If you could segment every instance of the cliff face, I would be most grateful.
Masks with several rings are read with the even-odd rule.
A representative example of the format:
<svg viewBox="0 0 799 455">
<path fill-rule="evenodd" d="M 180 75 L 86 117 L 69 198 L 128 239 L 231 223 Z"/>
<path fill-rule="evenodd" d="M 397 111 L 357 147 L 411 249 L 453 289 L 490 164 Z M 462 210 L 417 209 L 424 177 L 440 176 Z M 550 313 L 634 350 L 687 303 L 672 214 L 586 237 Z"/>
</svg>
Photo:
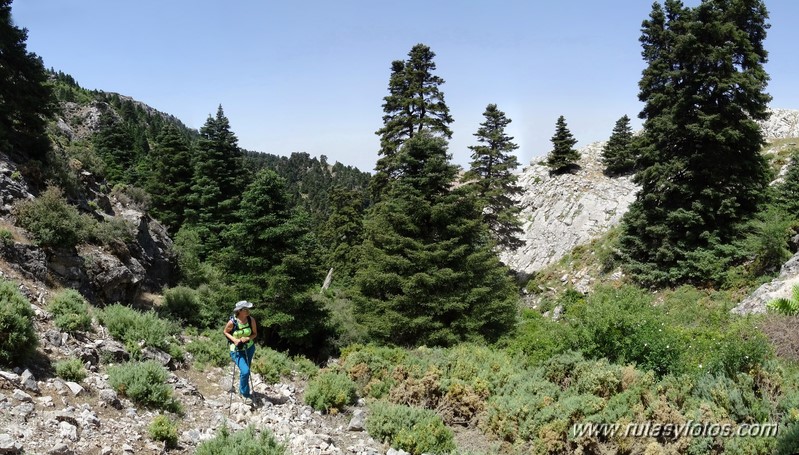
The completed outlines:
<svg viewBox="0 0 799 455">
<path fill-rule="evenodd" d="M 574 248 L 587 243 L 617 225 L 633 200 L 638 189 L 629 177 L 609 178 L 602 173 L 601 152 L 604 142 L 596 142 L 580 149 L 581 157 L 578 170 L 572 174 L 549 176 L 549 169 L 542 163 L 534 163 L 522 170 L 518 180 L 524 191 L 521 198 L 524 246 L 515 251 L 503 251 L 500 258 L 519 274 L 532 274 L 557 261 Z M 774 109 L 769 120 L 760 124 L 767 141 L 799 137 L 799 110 Z M 791 144 L 779 143 L 767 149 L 766 153 L 774 153 Z"/>
<path fill-rule="evenodd" d="M 558 260 L 576 246 L 587 243 L 620 222 L 622 216 L 634 199 L 637 188 L 628 177 L 611 178 L 604 175 L 600 157 L 604 142 L 597 142 L 580 149 L 581 159 L 578 163 L 580 167 L 575 173 L 550 176 L 549 170 L 543 162 L 534 164 L 524 169 L 519 177 L 519 183 L 524 191 L 520 201 L 525 245 L 515 251 L 505 251 L 500 254 L 502 260 L 520 274 L 531 274 Z"/>
</svg>

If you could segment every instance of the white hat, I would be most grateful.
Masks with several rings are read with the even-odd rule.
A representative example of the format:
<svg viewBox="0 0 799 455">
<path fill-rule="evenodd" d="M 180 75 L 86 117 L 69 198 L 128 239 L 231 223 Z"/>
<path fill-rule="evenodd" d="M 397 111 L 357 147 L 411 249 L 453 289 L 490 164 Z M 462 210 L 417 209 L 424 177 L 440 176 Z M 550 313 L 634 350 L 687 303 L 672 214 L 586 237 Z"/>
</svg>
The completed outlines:
<svg viewBox="0 0 799 455">
<path fill-rule="evenodd" d="M 233 311 L 235 313 L 245 308 L 252 308 L 253 304 L 252 303 L 245 300 L 244 300 L 237 302 L 235 306 Z"/>
</svg>

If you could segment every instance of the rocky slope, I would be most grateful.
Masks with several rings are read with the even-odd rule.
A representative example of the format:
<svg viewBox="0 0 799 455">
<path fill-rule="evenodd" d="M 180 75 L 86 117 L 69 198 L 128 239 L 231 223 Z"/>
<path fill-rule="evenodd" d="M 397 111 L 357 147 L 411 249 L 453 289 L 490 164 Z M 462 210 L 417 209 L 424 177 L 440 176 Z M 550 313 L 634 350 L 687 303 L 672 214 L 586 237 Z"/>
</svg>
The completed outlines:
<svg viewBox="0 0 799 455">
<path fill-rule="evenodd" d="M 529 275 L 554 263 L 577 246 L 586 244 L 617 225 L 633 200 L 638 189 L 629 177 L 609 178 L 602 173 L 601 150 L 606 142 L 598 142 L 579 149 L 581 156 L 578 170 L 571 174 L 550 176 L 548 168 L 542 162 L 536 162 L 523 169 L 519 176 L 519 183 L 523 190 L 521 198 L 524 246 L 514 251 L 503 251 L 500 258 L 519 274 Z M 773 109 L 770 120 L 760 123 L 765 137 L 768 141 L 799 137 L 799 110 Z M 766 153 L 776 153 L 792 144 L 776 142 Z"/>
<path fill-rule="evenodd" d="M 164 444 L 150 439 L 148 427 L 159 412 L 138 407 L 114 391 L 98 362 L 100 358 L 123 362 L 130 356 L 120 344 L 104 336 L 102 328 L 96 326 L 94 332 L 77 337 L 60 332 L 52 326 L 49 316 L 40 306 L 35 305 L 37 331 L 41 334 L 40 356 L 51 361 L 71 357 L 84 359 L 91 372 L 80 384 L 53 377 L 44 363 L 38 363 L 32 370 L 0 371 L 0 454 L 158 454 L 167 452 Z M 168 381 L 186 414 L 177 421 L 179 430 L 179 447 L 170 449 L 169 453 L 193 453 L 198 444 L 215 436 L 223 425 L 235 432 L 249 425 L 268 430 L 294 454 L 350 454 L 373 455 L 387 453 L 388 448 L 370 438 L 363 430 L 364 416 L 362 407 L 337 416 L 325 416 L 302 403 L 305 382 L 301 380 L 270 384 L 254 373 L 253 381 L 256 400 L 254 406 L 246 405 L 231 394 L 232 369 L 210 368 L 201 372 L 187 367 L 175 368 L 165 353 L 151 352 L 150 356 L 173 368 Z"/>
</svg>

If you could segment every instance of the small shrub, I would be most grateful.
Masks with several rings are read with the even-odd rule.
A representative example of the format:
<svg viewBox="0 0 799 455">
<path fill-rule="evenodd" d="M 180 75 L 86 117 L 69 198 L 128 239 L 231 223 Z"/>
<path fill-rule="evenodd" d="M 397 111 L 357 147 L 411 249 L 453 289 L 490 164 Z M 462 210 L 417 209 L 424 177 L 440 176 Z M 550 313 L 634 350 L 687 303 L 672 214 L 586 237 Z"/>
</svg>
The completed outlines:
<svg viewBox="0 0 799 455">
<path fill-rule="evenodd" d="M 13 233 L 9 230 L 4 228 L 0 228 L 0 245 L 5 246 L 9 246 L 13 244 L 14 242 L 14 238 Z"/>
<path fill-rule="evenodd" d="M 277 442 L 268 430 L 264 430 L 258 433 L 252 425 L 231 435 L 227 427 L 223 426 L 215 438 L 202 443 L 197 447 L 195 455 L 225 455 L 236 454 L 259 455 L 286 455 L 286 447 Z"/>
<path fill-rule="evenodd" d="M 29 358 L 30 354 L 37 348 L 37 335 L 31 322 L 35 316 L 29 301 L 21 295 L 16 284 L 0 278 L 0 364 L 11 365 Z"/>
<path fill-rule="evenodd" d="M 265 347 L 257 350 L 251 365 L 252 371 L 261 375 L 266 382 L 273 383 L 279 382 L 282 377 L 291 375 L 292 368 L 292 363 L 290 358 L 285 354 Z"/>
<path fill-rule="evenodd" d="M 206 330 L 200 335 L 192 338 L 190 342 L 185 344 L 185 349 L 192 355 L 196 367 L 202 369 L 205 365 L 220 366 L 224 366 L 231 362 L 229 355 L 229 350 L 228 345 L 221 337 L 218 331 Z"/>
<path fill-rule="evenodd" d="M 305 395 L 305 403 L 316 409 L 328 413 L 336 413 L 347 405 L 354 404 L 357 399 L 356 388 L 355 383 L 344 374 L 330 371 L 326 371 L 321 373 L 309 382 Z"/>
<path fill-rule="evenodd" d="M 31 200 L 26 200 L 19 203 L 16 208 L 16 213 L 19 225 L 30 232 L 37 244 L 46 247 L 59 247 L 72 248 L 82 241 L 84 233 L 84 221 L 76 208 L 70 205 L 64 197 L 61 189 L 50 186 L 38 198 Z"/>
<path fill-rule="evenodd" d="M 301 356 L 296 357 L 292 358 L 293 364 L 294 365 L 293 370 L 297 372 L 302 378 L 307 379 L 313 378 L 319 371 L 319 367 L 315 363 L 310 360 L 306 358 Z"/>
<path fill-rule="evenodd" d="M 166 351 L 171 351 L 169 340 L 175 329 L 174 325 L 165 320 L 161 319 L 153 312 L 141 313 L 131 308 L 116 304 L 104 308 L 98 315 L 100 321 L 114 338 L 123 342 L 134 357 L 138 355 L 142 347 L 139 342 L 144 339 L 144 346 L 151 346 Z"/>
<path fill-rule="evenodd" d="M 169 449 L 177 447 L 178 438 L 177 429 L 177 425 L 170 420 L 166 415 L 158 415 L 153 420 L 149 426 L 148 431 L 152 439 L 156 441 L 163 441 Z"/>
<path fill-rule="evenodd" d="M 134 240 L 137 232 L 136 226 L 131 222 L 120 217 L 110 217 L 102 221 L 98 221 L 88 215 L 83 214 L 83 224 L 85 228 L 85 236 L 87 241 L 99 245 L 109 245 L 115 242 L 128 243 Z"/>
<path fill-rule="evenodd" d="M 144 406 L 179 413 L 183 412 L 179 402 L 173 397 L 172 390 L 166 383 L 168 375 L 166 370 L 159 364 L 153 361 L 145 362 L 132 362 L 108 368 L 109 383 L 118 393 L 129 398 L 133 401 Z"/>
<path fill-rule="evenodd" d="M 73 289 L 66 289 L 56 294 L 48 306 L 48 310 L 53 314 L 55 325 L 66 332 L 87 331 L 91 329 L 91 319 L 89 305 L 80 293 Z"/>
<path fill-rule="evenodd" d="M 166 314 L 174 318 L 184 321 L 188 324 L 193 325 L 199 325 L 200 307 L 200 303 L 196 291 L 191 288 L 183 286 L 179 286 L 173 288 L 167 289 L 164 293 L 163 309 Z"/>
<path fill-rule="evenodd" d="M 63 361 L 56 362 L 54 366 L 56 375 L 61 378 L 67 381 L 80 382 L 87 377 L 87 373 L 82 362 L 76 358 L 71 358 Z"/>
<path fill-rule="evenodd" d="M 371 412 L 367 419 L 366 426 L 370 436 L 380 441 L 386 441 L 393 447 L 409 452 L 414 455 L 419 455 L 423 453 L 447 453 L 455 450 L 454 437 L 452 431 L 444 425 L 443 420 L 432 411 L 378 401 L 371 408 Z"/>
</svg>

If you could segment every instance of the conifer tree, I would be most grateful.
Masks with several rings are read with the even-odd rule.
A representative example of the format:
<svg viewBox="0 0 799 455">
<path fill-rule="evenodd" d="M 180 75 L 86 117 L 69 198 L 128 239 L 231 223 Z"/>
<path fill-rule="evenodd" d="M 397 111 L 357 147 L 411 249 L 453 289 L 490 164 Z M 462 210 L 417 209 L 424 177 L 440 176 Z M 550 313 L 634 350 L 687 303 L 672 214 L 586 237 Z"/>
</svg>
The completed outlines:
<svg viewBox="0 0 799 455">
<path fill-rule="evenodd" d="M 99 128 L 93 139 L 94 150 L 104 163 L 105 177 L 112 184 L 129 182 L 128 174 L 134 166 L 134 139 L 129 129 L 125 123 L 110 113 L 105 113 L 100 116 Z"/>
<path fill-rule="evenodd" d="M 625 217 L 621 243 L 630 271 L 642 281 L 651 283 L 714 282 L 726 269 L 732 254 L 728 245 L 741 236 L 741 227 L 757 211 L 768 182 L 768 170 L 760 151 L 764 139 L 756 122 L 767 118 L 767 104 L 770 98 L 764 91 L 768 77 L 763 67 L 768 57 L 763 45 L 768 26 L 765 6 L 761 0 L 704 0 L 695 8 L 686 7 L 678 0 L 667 0 L 664 5 L 654 3 L 649 19 L 642 23 L 642 54 L 647 65 L 640 82 L 639 98 L 645 105 L 640 115 L 645 121 L 640 143 L 638 163 L 640 168 L 633 179 L 642 187 Z"/>
<path fill-rule="evenodd" d="M 363 221 L 365 205 L 365 196 L 362 191 L 338 186 L 331 191 L 329 199 L 330 215 L 326 221 L 320 235 L 320 239 L 327 251 L 325 264 L 334 269 L 334 276 L 346 282 L 354 276 L 359 258 L 360 246 L 363 240 Z"/>
<path fill-rule="evenodd" d="M 195 227 L 200 235 L 205 249 L 203 258 L 210 252 L 217 251 L 221 245 L 219 236 L 223 229 L 234 221 L 234 213 L 237 207 L 248 178 L 243 163 L 242 153 L 239 148 L 237 138 L 230 128 L 230 124 L 220 104 L 215 117 L 209 117 L 201 129 L 194 161 L 194 169 L 189 206 L 185 209 L 186 220 Z"/>
<path fill-rule="evenodd" d="M 547 164 L 552 173 L 559 173 L 566 172 L 572 169 L 580 158 L 579 152 L 572 147 L 578 142 L 573 137 L 567 126 L 564 116 L 560 116 L 557 120 L 556 125 L 556 131 L 551 140 L 553 148 L 548 157 Z"/>
<path fill-rule="evenodd" d="M 46 131 L 46 120 L 54 114 L 54 100 L 51 88 L 47 81 L 47 73 L 40 58 L 33 53 L 28 52 L 26 46 L 27 30 L 15 27 L 11 15 L 11 0 L 0 0 L 0 152 L 11 156 L 44 161 L 50 146 Z"/>
<path fill-rule="evenodd" d="M 264 303 L 268 309 L 259 315 L 259 324 L 263 329 L 264 338 L 271 346 L 306 353 L 324 336 L 325 309 L 309 295 L 309 290 L 322 282 L 317 264 L 316 244 L 310 234 L 308 216 L 293 210 L 285 189 L 285 182 L 273 171 L 265 169 L 259 172 L 243 193 L 240 206 L 235 213 L 236 220 L 223 233 L 225 247 L 219 257 L 224 269 L 232 279 L 240 297 Z"/>
<path fill-rule="evenodd" d="M 470 169 L 464 176 L 464 180 L 469 181 L 473 180 L 482 209 L 483 219 L 499 245 L 514 250 L 525 243 L 518 238 L 522 231 L 518 216 L 521 210 L 515 199 L 523 191 L 517 184 L 517 177 L 513 172 L 518 166 L 518 161 L 513 151 L 519 148 L 505 132 L 505 128 L 512 122 L 495 104 L 489 104 L 484 113 L 485 120 L 475 134 L 480 145 L 470 146 L 472 160 Z"/>
<path fill-rule="evenodd" d="M 493 253 L 486 226 L 480 221 L 480 210 L 473 193 L 463 188 L 451 189 L 458 169 L 449 162 L 445 140 L 423 130 L 404 142 L 396 156 L 397 178 L 389 182 L 381 199 L 368 211 L 364 224 L 364 239 L 362 259 L 355 279 L 360 295 L 356 302 L 357 313 L 372 338 L 381 342 L 402 345 L 449 345 L 464 340 L 495 339 L 512 328 L 515 317 L 516 292 L 508 271 Z"/>
<path fill-rule="evenodd" d="M 610 137 L 605 146 L 603 147 L 601 156 L 602 162 L 605 167 L 605 172 L 609 175 L 621 175 L 629 173 L 633 171 L 635 166 L 635 152 L 633 144 L 633 135 L 629 117 L 625 115 L 617 121 Z"/>
<path fill-rule="evenodd" d="M 191 146 L 189 141 L 174 125 L 167 123 L 158 136 L 154 147 L 150 154 L 150 164 L 151 168 L 150 177 L 146 188 L 152 197 L 151 213 L 174 233 L 178 231 L 185 219 L 184 211 L 189 199 L 193 169 L 191 159 Z"/>
<path fill-rule="evenodd" d="M 389 94 L 384 99 L 383 110 L 385 114 L 383 118 L 384 126 L 375 133 L 380 136 L 381 142 L 380 158 L 375 168 L 376 174 L 372 180 L 373 190 L 377 196 L 390 179 L 394 178 L 397 166 L 394 157 L 402 144 L 423 130 L 450 139 L 452 135 L 449 125 L 453 121 L 439 86 L 445 82 L 442 78 L 433 74 L 436 68 L 434 60 L 435 54 L 427 45 L 417 44 L 409 52 L 407 61 L 399 60 L 392 62 L 391 75 L 389 81 Z"/>
</svg>

